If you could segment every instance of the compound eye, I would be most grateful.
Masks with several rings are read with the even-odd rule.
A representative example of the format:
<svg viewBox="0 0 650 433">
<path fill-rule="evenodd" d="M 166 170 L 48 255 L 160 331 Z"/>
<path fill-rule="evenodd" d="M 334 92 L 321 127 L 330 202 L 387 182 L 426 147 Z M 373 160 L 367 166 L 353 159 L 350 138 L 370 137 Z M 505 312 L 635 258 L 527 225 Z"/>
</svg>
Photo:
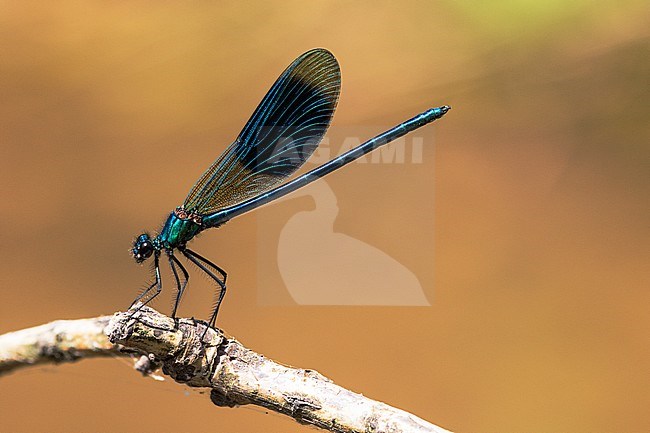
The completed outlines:
<svg viewBox="0 0 650 433">
<path fill-rule="evenodd" d="M 150 256 L 153 252 L 153 246 L 151 242 L 149 241 L 144 241 L 140 246 L 140 254 L 141 254 L 146 257 L 145 258 Z"/>
<path fill-rule="evenodd" d="M 132 253 L 134 258 L 137 262 L 141 262 L 145 260 L 151 256 L 154 251 L 154 247 L 152 242 L 148 235 L 144 234 L 138 237 L 134 243 L 134 248 L 133 246 Z"/>
</svg>

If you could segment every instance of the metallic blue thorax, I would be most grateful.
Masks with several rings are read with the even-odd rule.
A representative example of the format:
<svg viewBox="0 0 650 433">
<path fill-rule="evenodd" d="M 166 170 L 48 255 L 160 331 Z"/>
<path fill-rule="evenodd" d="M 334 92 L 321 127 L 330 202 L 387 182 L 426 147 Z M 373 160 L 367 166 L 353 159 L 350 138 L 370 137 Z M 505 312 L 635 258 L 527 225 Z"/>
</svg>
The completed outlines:
<svg viewBox="0 0 650 433">
<path fill-rule="evenodd" d="M 157 243 L 163 248 L 168 249 L 173 249 L 184 245 L 205 228 L 201 225 L 202 220 L 201 216 L 193 213 L 186 212 L 183 208 L 179 207 L 172 212 L 165 223 L 163 229 L 156 239 Z"/>
</svg>

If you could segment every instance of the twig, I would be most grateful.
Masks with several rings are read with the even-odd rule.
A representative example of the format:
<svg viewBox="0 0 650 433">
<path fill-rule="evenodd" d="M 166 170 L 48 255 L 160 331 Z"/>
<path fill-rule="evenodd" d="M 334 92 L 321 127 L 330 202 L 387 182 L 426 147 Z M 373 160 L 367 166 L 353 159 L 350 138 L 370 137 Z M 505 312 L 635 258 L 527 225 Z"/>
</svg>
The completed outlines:
<svg viewBox="0 0 650 433">
<path fill-rule="evenodd" d="M 96 318 L 73 320 L 60 320 L 39 326 L 5 334 L 0 336 L 0 376 L 20 368 L 35 365 L 51 363 L 73 362 L 82 358 L 99 357 L 128 356 L 128 354 L 119 351 L 119 348 L 110 342 L 103 331 L 111 320 L 111 316 L 101 316 Z"/>
<path fill-rule="evenodd" d="M 147 355 L 141 357 L 137 365 L 138 370 L 149 374 L 160 365 L 164 373 L 180 383 L 195 387 L 211 388 L 211 401 L 218 406 L 232 407 L 248 404 L 255 404 L 290 416 L 300 423 L 314 425 L 333 432 L 357 433 L 380 432 L 425 432 L 448 433 L 445 429 L 429 423 L 411 414 L 344 389 L 315 371 L 284 366 L 244 347 L 237 340 L 228 337 L 219 330 L 209 329 L 201 342 L 206 323 L 190 319 L 172 319 L 145 306 L 133 319 L 130 312 L 117 313 L 111 318 L 105 317 L 73 321 L 60 321 L 34 328 L 0 336 L 0 374 L 8 372 L 18 366 L 43 362 L 57 362 L 73 360 L 88 356 L 115 356 L 119 349 Z"/>
</svg>

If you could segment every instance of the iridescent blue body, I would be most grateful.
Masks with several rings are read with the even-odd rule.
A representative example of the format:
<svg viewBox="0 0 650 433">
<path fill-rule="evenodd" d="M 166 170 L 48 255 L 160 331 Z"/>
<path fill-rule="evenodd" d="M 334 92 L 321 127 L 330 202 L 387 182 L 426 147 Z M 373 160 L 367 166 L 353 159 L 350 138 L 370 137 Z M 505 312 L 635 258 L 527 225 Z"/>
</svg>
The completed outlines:
<svg viewBox="0 0 650 433">
<path fill-rule="evenodd" d="M 203 230 L 221 225 L 233 218 L 288 194 L 338 169 L 371 151 L 443 116 L 451 107 L 445 106 L 430 109 L 369 140 L 349 151 L 289 182 L 280 184 L 298 169 L 312 154 L 320 142 L 331 121 L 338 99 L 340 87 L 340 71 L 334 55 L 323 49 L 315 49 L 307 52 L 294 61 L 275 82 L 237 138 L 206 171 L 193 187 L 184 202 L 169 215 L 160 233 L 152 239 L 147 233 L 136 237 L 132 251 L 135 260 L 140 263 L 154 255 L 155 282 L 136 299 L 132 306 L 140 302 L 136 311 L 157 296 L 162 288 L 159 267 L 160 255 L 165 252 L 176 281 L 177 294 L 172 314 L 174 318 L 190 275 L 173 252 L 178 251 L 217 283 L 219 296 L 209 323 L 214 326 L 219 307 L 226 291 L 226 271 L 187 247 L 187 243 Z"/>
<path fill-rule="evenodd" d="M 184 246 L 204 228 L 201 224 L 201 218 L 193 215 L 189 215 L 181 208 L 176 208 L 169 216 L 165 223 L 161 232 L 153 241 L 159 244 L 161 248 L 168 249 L 173 249 Z"/>
</svg>

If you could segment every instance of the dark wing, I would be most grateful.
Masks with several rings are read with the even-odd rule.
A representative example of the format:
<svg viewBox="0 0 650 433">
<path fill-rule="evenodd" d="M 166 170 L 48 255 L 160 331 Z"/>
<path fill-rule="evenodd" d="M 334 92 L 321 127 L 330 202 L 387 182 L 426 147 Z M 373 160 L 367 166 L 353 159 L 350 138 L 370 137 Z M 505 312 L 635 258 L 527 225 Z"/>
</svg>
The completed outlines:
<svg viewBox="0 0 650 433">
<path fill-rule="evenodd" d="M 192 188 L 184 203 L 184 209 L 206 215 L 236 204 L 269 190 L 295 172 L 312 154 L 319 144 L 329 125 L 338 100 L 340 88 L 340 69 L 334 56 L 326 49 L 313 49 L 300 56 L 286 69 L 273 85 L 253 114 L 233 144 L 213 163 Z"/>
</svg>

